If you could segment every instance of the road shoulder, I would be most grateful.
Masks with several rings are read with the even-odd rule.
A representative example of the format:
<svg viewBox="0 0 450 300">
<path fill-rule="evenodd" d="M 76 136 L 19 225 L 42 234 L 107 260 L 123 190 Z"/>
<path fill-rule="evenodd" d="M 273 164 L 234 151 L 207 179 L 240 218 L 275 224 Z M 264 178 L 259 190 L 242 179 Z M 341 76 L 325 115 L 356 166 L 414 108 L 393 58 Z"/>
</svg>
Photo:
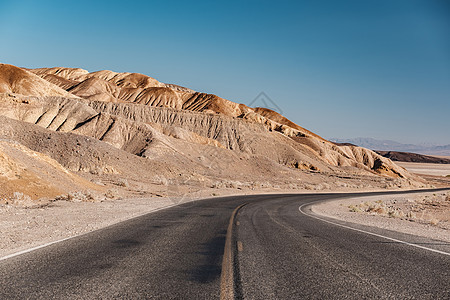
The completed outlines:
<svg viewBox="0 0 450 300">
<path fill-rule="evenodd" d="M 424 199 L 430 199 L 440 195 L 434 192 L 428 193 L 397 195 L 381 195 L 365 197 L 349 198 L 323 202 L 316 204 L 311 207 L 312 212 L 319 215 L 347 222 L 389 230 L 446 242 L 450 242 L 450 233 L 448 221 L 442 215 L 448 214 L 448 207 L 442 207 L 437 215 L 440 219 L 435 221 L 432 215 L 423 214 L 423 219 L 418 211 L 416 216 L 410 217 L 406 212 L 402 215 L 389 214 L 390 211 L 370 211 L 369 207 L 383 206 L 395 209 L 404 207 L 415 203 Z M 439 194 L 446 194 L 444 191 Z"/>
</svg>

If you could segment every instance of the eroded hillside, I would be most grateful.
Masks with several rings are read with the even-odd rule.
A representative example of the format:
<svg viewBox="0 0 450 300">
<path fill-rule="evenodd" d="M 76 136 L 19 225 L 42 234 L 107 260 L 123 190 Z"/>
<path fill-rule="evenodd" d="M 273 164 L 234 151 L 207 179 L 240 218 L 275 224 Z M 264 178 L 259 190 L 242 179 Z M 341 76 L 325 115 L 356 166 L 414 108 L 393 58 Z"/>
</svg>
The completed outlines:
<svg viewBox="0 0 450 300">
<path fill-rule="evenodd" d="M 275 112 L 265 108 L 253 108 L 227 100 L 211 94 L 202 93 L 172 84 L 165 84 L 145 75 L 133 73 L 117 73 L 110 71 L 89 72 L 81 69 L 69 68 L 46 68 L 30 70 L 22 69 L 9 65 L 0 65 L 0 120 L 3 124 L 0 138 L 6 138 L 39 153 L 49 156 L 68 170 L 88 179 L 107 185 L 125 178 L 135 183 L 134 190 L 152 190 L 152 185 L 158 185 L 163 192 L 168 186 L 186 184 L 206 187 L 225 186 L 238 182 L 245 188 L 254 188 L 260 185 L 296 188 L 335 188 L 341 186 L 366 187 L 423 186 L 423 181 L 387 159 L 370 150 L 354 146 L 338 146 L 301 127 Z"/>
</svg>

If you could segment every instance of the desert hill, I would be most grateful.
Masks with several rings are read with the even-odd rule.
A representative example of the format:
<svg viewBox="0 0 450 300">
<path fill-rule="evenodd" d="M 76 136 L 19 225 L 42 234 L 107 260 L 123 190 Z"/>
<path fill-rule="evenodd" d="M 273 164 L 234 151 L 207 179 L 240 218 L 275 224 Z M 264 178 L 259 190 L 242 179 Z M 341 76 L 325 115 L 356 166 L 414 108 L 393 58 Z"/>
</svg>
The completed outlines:
<svg viewBox="0 0 450 300">
<path fill-rule="evenodd" d="M 69 172 L 107 186 L 111 184 L 115 185 L 125 179 L 133 183 L 128 189 L 136 191 L 160 189 L 162 194 L 173 185 L 189 185 L 193 187 L 238 186 L 242 188 L 254 188 L 260 186 L 272 186 L 314 189 L 334 188 L 340 186 L 358 187 L 362 185 L 374 187 L 423 186 L 423 181 L 387 159 L 368 149 L 350 145 L 340 146 L 330 142 L 292 122 L 276 112 L 263 108 L 253 108 L 227 100 L 211 94 L 196 92 L 173 84 L 165 84 L 143 74 L 106 71 L 91 72 L 76 68 L 45 68 L 30 70 L 8 65 L 0 65 L 0 123 L 10 129 L 1 131 L 0 138 L 6 138 L 53 159 Z"/>
<path fill-rule="evenodd" d="M 155 107 L 162 107 L 224 115 L 234 117 L 239 117 L 266 124 L 274 130 L 284 131 L 290 135 L 307 135 L 318 136 L 290 121 L 273 111 L 262 108 L 251 108 L 243 104 L 238 104 L 212 94 L 198 92 L 172 84 L 167 84 L 159 82 L 155 79 L 145 75 L 136 73 L 118 73 L 106 70 L 89 73 L 85 70 L 77 68 L 40 68 L 29 71 L 68 91 L 72 94 L 88 100 L 111 102 L 121 102 L 142 104 Z M 286 130 L 286 126 L 290 128 L 292 132 Z"/>
<path fill-rule="evenodd" d="M 0 64 L 0 93 L 15 93 L 32 96 L 43 96 L 50 95 L 55 96 L 74 97 L 72 95 L 61 88 L 23 69 L 10 65 L 4 64 Z"/>
</svg>

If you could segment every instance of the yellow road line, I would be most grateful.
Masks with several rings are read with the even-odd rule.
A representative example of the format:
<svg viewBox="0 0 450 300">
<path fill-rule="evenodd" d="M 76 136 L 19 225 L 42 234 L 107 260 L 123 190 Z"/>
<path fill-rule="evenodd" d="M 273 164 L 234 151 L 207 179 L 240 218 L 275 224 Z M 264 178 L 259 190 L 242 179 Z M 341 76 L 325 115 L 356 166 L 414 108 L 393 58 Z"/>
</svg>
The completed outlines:
<svg viewBox="0 0 450 300">
<path fill-rule="evenodd" d="M 239 252 L 242 252 L 243 250 L 243 243 L 240 241 L 238 241 L 237 244 L 237 248 Z"/>
<path fill-rule="evenodd" d="M 237 207 L 236 207 L 231 216 L 227 230 L 225 246 L 222 264 L 220 295 L 220 300 L 228 300 L 235 299 L 234 278 L 234 273 L 233 269 L 234 263 L 234 252 L 232 248 L 232 235 L 234 220 L 239 209 L 243 207 L 246 204 L 243 204 Z"/>
</svg>

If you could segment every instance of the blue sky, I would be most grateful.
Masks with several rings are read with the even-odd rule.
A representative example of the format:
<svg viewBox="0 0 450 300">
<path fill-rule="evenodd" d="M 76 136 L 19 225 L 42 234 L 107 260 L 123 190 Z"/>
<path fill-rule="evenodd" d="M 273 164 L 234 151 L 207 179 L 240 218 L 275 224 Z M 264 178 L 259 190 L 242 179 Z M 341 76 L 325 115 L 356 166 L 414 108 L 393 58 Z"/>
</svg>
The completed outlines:
<svg viewBox="0 0 450 300">
<path fill-rule="evenodd" d="M 444 0 L 284 1 L 9 1 L 0 0 L 0 62 L 31 68 L 58 66 L 79 67 L 92 71 L 106 69 L 122 72 L 140 72 L 164 82 L 180 84 L 200 91 L 212 93 L 233 101 L 248 104 L 263 90 L 287 117 L 300 125 L 325 137 L 347 138 L 360 136 L 394 140 L 406 143 L 428 143 L 450 144 L 450 1 Z"/>
</svg>

